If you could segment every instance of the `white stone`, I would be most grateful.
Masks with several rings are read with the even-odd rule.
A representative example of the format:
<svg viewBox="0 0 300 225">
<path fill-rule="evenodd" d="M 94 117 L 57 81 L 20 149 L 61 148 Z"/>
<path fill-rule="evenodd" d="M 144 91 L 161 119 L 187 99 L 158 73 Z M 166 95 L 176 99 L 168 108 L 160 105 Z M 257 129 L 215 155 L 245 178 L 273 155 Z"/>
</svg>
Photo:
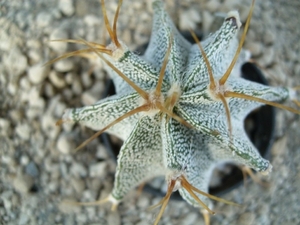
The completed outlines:
<svg viewBox="0 0 300 225">
<path fill-rule="evenodd" d="M 197 25 L 197 23 L 199 23 L 201 22 L 201 18 L 197 10 L 193 8 L 188 9 L 190 10 L 183 11 L 180 15 L 179 26 L 181 30 L 185 30 L 190 29 L 195 30 Z"/>
<path fill-rule="evenodd" d="M 70 169 L 70 172 L 73 176 L 78 178 L 82 177 L 86 177 L 88 173 L 87 170 L 82 164 L 78 163 L 74 162 L 76 163 L 73 163 Z"/>
<path fill-rule="evenodd" d="M 150 204 L 151 206 L 149 196 L 145 195 L 141 194 L 143 195 L 140 195 L 138 199 L 137 206 L 139 206 L 141 208 L 145 208 L 149 207 Z"/>
<path fill-rule="evenodd" d="M 259 42 L 249 42 L 251 43 L 247 43 L 245 47 L 247 49 L 250 51 L 252 56 L 255 57 L 259 56 L 262 52 L 263 47 L 261 43 Z"/>
<path fill-rule="evenodd" d="M 8 190 L 1 193 L 1 200 L 2 200 L 4 204 L 4 208 L 8 211 L 10 211 L 10 210 L 12 206 L 12 204 L 11 199 L 13 195 L 13 191 L 12 190 Z"/>
<path fill-rule="evenodd" d="M 20 86 L 21 86 L 23 90 L 28 91 L 31 87 L 31 85 L 29 81 L 28 77 L 22 77 L 20 80 Z"/>
<path fill-rule="evenodd" d="M 64 112 L 67 107 L 66 104 L 60 101 L 58 101 L 54 110 L 54 115 L 58 117 L 61 117 L 62 116 Z"/>
<path fill-rule="evenodd" d="M 41 121 L 42 123 L 42 130 L 46 133 L 48 138 L 53 140 L 54 139 L 56 138 L 60 129 L 59 127 L 55 125 L 56 123 L 56 119 L 54 119 L 52 115 L 47 114 L 43 116 Z"/>
<path fill-rule="evenodd" d="M 53 19 L 52 16 L 49 12 L 43 11 L 41 12 L 39 12 L 36 18 L 37 26 L 40 28 L 48 27 L 51 23 Z"/>
<path fill-rule="evenodd" d="M 72 139 L 66 134 L 62 133 L 59 137 L 57 141 L 57 145 L 56 146 L 60 153 L 61 152 L 63 154 L 68 154 L 73 150 L 75 149 L 75 145 Z"/>
<path fill-rule="evenodd" d="M 56 52 L 56 53 L 61 54 L 65 53 L 67 50 L 67 44 L 66 42 L 54 41 L 56 40 L 63 39 L 67 39 L 68 37 L 68 35 L 65 29 L 60 27 L 52 31 L 52 33 L 50 35 L 48 44 L 50 48 Z"/>
<path fill-rule="evenodd" d="M 68 89 L 64 89 L 63 91 L 63 95 L 66 100 L 68 101 L 69 100 L 73 100 L 74 99 L 73 96 L 74 96 L 72 90 Z"/>
<path fill-rule="evenodd" d="M 263 54 L 262 57 L 259 58 L 259 64 L 264 67 L 266 67 L 272 64 L 274 60 L 275 56 L 275 52 L 273 47 L 267 47 L 263 50 Z"/>
<path fill-rule="evenodd" d="M 107 164 L 106 161 L 104 161 L 94 164 L 90 165 L 89 168 L 89 176 L 92 177 L 104 177 L 106 173 Z"/>
<path fill-rule="evenodd" d="M 73 81 L 72 86 L 72 91 L 77 95 L 83 94 L 82 93 L 82 85 L 79 79 L 77 78 L 76 77 Z"/>
<path fill-rule="evenodd" d="M 45 105 L 46 104 L 44 99 L 40 96 L 40 92 L 39 88 L 33 87 L 33 89 L 32 87 L 28 93 L 28 101 L 30 106 L 32 107 L 41 108 L 39 109 L 44 109 Z"/>
<path fill-rule="evenodd" d="M 72 187 L 73 187 L 77 194 L 81 194 L 84 191 L 85 187 L 85 183 L 82 179 L 72 178 L 70 184 L 71 182 Z"/>
<path fill-rule="evenodd" d="M 30 190 L 33 184 L 33 180 L 31 176 L 27 175 L 19 174 L 13 181 L 13 185 L 16 191 L 20 192 L 21 193 L 28 193 Z"/>
<path fill-rule="evenodd" d="M 82 94 L 81 99 L 82 104 L 85 106 L 91 105 L 95 103 L 99 100 L 99 96 L 95 96 L 95 95 L 92 91 L 88 90 L 90 91 L 86 91 Z"/>
<path fill-rule="evenodd" d="M 101 144 L 99 144 L 97 148 L 96 157 L 99 159 L 107 159 L 109 157 L 106 148 L 105 150 L 105 146 Z"/>
<path fill-rule="evenodd" d="M 87 15 L 83 18 L 85 19 L 83 19 L 87 26 L 91 26 L 90 27 L 101 24 L 101 19 L 98 17 L 94 15 Z"/>
<path fill-rule="evenodd" d="M 18 124 L 16 128 L 16 132 L 18 136 L 22 139 L 26 141 L 27 140 L 29 140 L 31 132 L 31 128 L 30 127 L 27 123 L 22 123 L 24 124 Z"/>
<path fill-rule="evenodd" d="M 192 212 L 188 213 L 183 219 L 182 217 L 182 222 L 186 225 L 193 225 L 197 223 L 199 213 Z"/>
<path fill-rule="evenodd" d="M 75 10 L 74 5 L 72 0 L 59 0 L 59 4 L 58 5 L 59 9 L 64 15 L 68 16 L 72 16 L 74 14 Z"/>
<path fill-rule="evenodd" d="M 13 96 L 15 96 L 17 92 L 18 88 L 18 87 L 17 83 L 13 82 L 10 82 L 7 87 L 8 93 L 12 95 Z"/>
<path fill-rule="evenodd" d="M 0 134 L 4 136 L 5 133 L 7 136 L 7 132 L 10 128 L 10 121 L 8 119 L 0 118 L 0 129 L 1 127 L 0 132 Z"/>
<path fill-rule="evenodd" d="M 52 85 L 48 82 L 47 81 L 44 85 L 44 92 L 46 95 L 46 96 L 50 98 L 54 96 L 55 92 L 53 85 Z"/>
<path fill-rule="evenodd" d="M 92 78 L 91 80 L 91 75 L 89 73 L 85 72 L 81 74 L 81 77 L 82 83 L 85 88 L 89 88 L 93 83 Z"/>
<path fill-rule="evenodd" d="M 32 49 L 28 51 L 27 54 L 30 59 L 30 63 L 34 63 L 35 64 L 39 62 L 40 62 L 41 58 L 42 58 L 41 54 L 38 50 L 34 49 Z"/>
<path fill-rule="evenodd" d="M 105 89 L 105 86 L 103 81 L 96 81 L 90 90 L 97 99 L 98 101 L 101 97 L 101 96 Z"/>
<path fill-rule="evenodd" d="M 211 0 L 207 2 L 205 6 L 207 10 L 209 10 L 211 12 L 216 12 L 217 10 L 220 6 L 220 2 L 217 0 Z"/>
<path fill-rule="evenodd" d="M 60 89 L 65 87 L 66 85 L 66 84 L 65 80 L 61 77 L 59 75 L 56 71 L 51 71 L 49 74 L 49 78 L 51 82 L 56 88 Z"/>
<path fill-rule="evenodd" d="M 58 208 L 61 212 L 66 214 L 75 213 L 79 213 L 81 211 L 81 207 L 76 205 L 77 204 L 71 204 L 76 202 L 76 199 L 74 199 L 68 198 L 70 199 L 65 199 L 59 203 Z"/>
<path fill-rule="evenodd" d="M 72 84 L 74 80 L 76 75 L 74 73 L 70 72 L 66 74 L 65 77 L 65 81 L 68 85 Z"/>
<path fill-rule="evenodd" d="M 28 73 L 29 80 L 34 84 L 39 84 L 43 82 L 47 76 L 49 71 L 49 67 L 46 67 L 39 63 L 34 65 L 29 68 L 27 73 Z"/>
<path fill-rule="evenodd" d="M 121 220 L 120 215 L 118 211 L 119 210 L 114 210 L 116 211 L 110 211 L 108 216 L 107 218 L 107 222 L 108 224 L 119 225 L 121 224 Z"/>
<path fill-rule="evenodd" d="M 209 12 L 205 10 L 205 11 L 202 12 L 202 20 L 203 32 L 206 34 L 208 34 L 211 26 L 214 20 L 214 19 L 213 15 Z"/>
<path fill-rule="evenodd" d="M 56 192 L 58 188 L 58 182 L 54 180 L 50 181 L 52 182 L 49 182 L 47 186 L 47 190 L 51 193 Z"/>
<path fill-rule="evenodd" d="M 30 161 L 28 156 L 26 155 L 22 155 L 20 160 L 21 164 L 22 166 L 23 164 L 23 166 L 28 164 L 29 162 Z"/>
<path fill-rule="evenodd" d="M 263 40 L 265 45 L 272 45 L 274 42 L 276 38 L 275 39 L 275 35 L 274 32 L 270 31 L 271 30 L 266 30 L 263 36 Z"/>
<path fill-rule="evenodd" d="M 59 62 L 54 63 L 54 67 L 56 71 L 61 72 L 68 72 L 72 70 L 74 66 L 73 61 L 71 59 L 67 58 L 68 59 L 64 59 L 57 61 Z"/>
<path fill-rule="evenodd" d="M 11 49 L 8 54 L 4 54 L 3 57 L 3 63 L 8 72 L 11 77 L 17 78 L 24 73 L 28 65 L 27 60 L 27 59 L 22 53 L 18 47 L 15 47 Z"/>
<path fill-rule="evenodd" d="M 3 51 L 9 51 L 11 46 L 11 45 L 9 36 L 3 29 L 1 33 L 0 31 L 0 49 Z"/>
</svg>

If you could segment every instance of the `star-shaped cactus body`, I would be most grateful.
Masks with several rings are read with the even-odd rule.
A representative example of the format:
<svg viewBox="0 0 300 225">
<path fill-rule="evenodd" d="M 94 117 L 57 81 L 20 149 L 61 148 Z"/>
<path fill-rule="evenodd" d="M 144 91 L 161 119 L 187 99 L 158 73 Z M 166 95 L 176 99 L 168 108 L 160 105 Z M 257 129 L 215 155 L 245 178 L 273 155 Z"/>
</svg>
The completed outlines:
<svg viewBox="0 0 300 225">
<path fill-rule="evenodd" d="M 280 105 L 272 102 L 287 100 L 291 95 L 291 89 L 285 88 L 271 87 L 245 80 L 239 76 L 240 67 L 248 58 L 247 52 L 243 52 L 237 59 L 241 46 L 236 38 L 241 25 L 237 11 L 229 12 L 219 30 L 200 43 L 193 45 L 186 41 L 176 28 L 167 14 L 161 1 L 153 1 L 154 15 L 152 33 L 150 42 L 144 55 L 137 55 L 116 37 L 116 31 L 108 28 L 113 43 L 105 47 L 92 44 L 82 41 L 100 57 L 106 64 L 106 68 L 116 87 L 116 95 L 105 98 L 90 106 L 66 110 L 61 121 L 69 121 L 78 122 L 101 132 L 106 131 L 123 139 L 124 143 L 120 151 L 113 190 L 108 200 L 117 205 L 131 189 L 157 176 L 165 176 L 169 187 L 167 195 L 160 203 L 164 208 L 170 194 L 177 189 L 186 201 L 196 207 L 203 207 L 210 211 L 206 205 L 210 203 L 208 198 L 218 199 L 209 195 L 203 195 L 201 191 L 208 192 L 208 185 L 213 168 L 219 163 L 228 161 L 246 165 L 258 171 L 266 173 L 271 170 L 270 162 L 261 157 L 258 151 L 248 138 L 244 129 L 244 119 L 249 113 L 263 104 Z M 230 69 L 230 64 L 235 67 Z"/>
</svg>

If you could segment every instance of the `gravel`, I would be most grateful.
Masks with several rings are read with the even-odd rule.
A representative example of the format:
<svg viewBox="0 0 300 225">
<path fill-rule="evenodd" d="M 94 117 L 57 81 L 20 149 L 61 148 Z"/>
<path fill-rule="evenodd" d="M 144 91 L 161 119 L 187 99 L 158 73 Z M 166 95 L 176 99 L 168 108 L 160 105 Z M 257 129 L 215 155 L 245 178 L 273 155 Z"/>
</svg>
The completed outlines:
<svg viewBox="0 0 300 225">
<path fill-rule="evenodd" d="M 144 192 L 138 197 L 135 191 L 130 192 L 127 199 L 119 207 L 117 211 L 111 212 L 109 204 L 104 204 L 99 207 L 79 207 L 69 202 L 78 201 L 94 201 L 107 196 L 112 189 L 115 164 L 106 153 L 104 145 L 98 141 L 94 141 L 86 147 L 84 151 L 73 154 L 73 149 L 95 132 L 78 125 L 66 124 L 60 127 L 54 125 L 66 108 L 78 107 L 96 102 L 104 91 L 106 78 L 102 64 L 95 60 L 75 57 L 58 62 L 49 67 L 42 67 L 45 62 L 69 51 L 79 49 L 80 45 L 61 42 L 48 42 L 56 39 L 80 38 L 101 43 L 108 37 L 104 28 L 99 0 L 82 1 L 78 0 L 11 0 L 0 3 L 0 175 L 0 224 L 101 224 L 105 225 L 134 224 L 152 224 L 158 210 L 148 211 L 148 207 L 160 201 L 160 198 Z M 270 184 L 268 189 L 251 182 L 221 197 L 243 204 L 240 208 L 218 203 L 214 204 L 217 214 L 211 217 L 211 224 L 263 224 L 300 224 L 299 206 L 300 198 L 300 140 L 299 117 L 278 109 L 277 118 L 276 139 L 270 156 L 274 170 L 267 179 Z M 270 84 L 293 86 L 300 85 L 300 56 L 299 0 L 256 1 L 253 20 L 244 46 L 252 52 L 253 58 L 263 69 Z M 182 29 L 199 28 L 206 35 L 216 28 L 221 15 L 232 9 L 238 9 L 244 21 L 251 2 L 247 0 L 222 0 L 195 1 L 176 1 L 166 0 L 167 8 L 176 24 Z M 149 41 L 151 30 L 151 10 L 147 0 L 124 0 L 118 24 L 118 36 L 133 49 Z M 196 209 L 183 202 L 171 201 L 168 206 L 160 224 L 204 224 L 202 214 Z M 108 16 L 112 18 L 118 1 L 106 1 Z"/>
</svg>

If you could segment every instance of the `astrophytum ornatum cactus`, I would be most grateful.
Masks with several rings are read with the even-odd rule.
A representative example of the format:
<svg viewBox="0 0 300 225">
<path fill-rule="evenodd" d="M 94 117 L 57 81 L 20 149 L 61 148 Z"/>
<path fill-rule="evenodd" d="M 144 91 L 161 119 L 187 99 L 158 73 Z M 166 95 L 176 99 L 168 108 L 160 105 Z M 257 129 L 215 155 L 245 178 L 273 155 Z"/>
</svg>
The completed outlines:
<svg viewBox="0 0 300 225">
<path fill-rule="evenodd" d="M 87 42 L 83 40 L 63 40 L 85 44 L 88 48 L 64 55 L 50 62 L 74 55 L 80 55 L 84 53 L 94 53 L 106 64 L 106 68 L 116 87 L 116 94 L 101 100 L 90 106 L 73 109 L 67 109 L 60 122 L 78 122 L 98 131 L 95 135 L 80 146 L 81 147 L 101 133 L 105 131 L 121 138 L 124 142 L 120 151 L 113 190 L 105 201 L 110 201 L 115 208 L 124 198 L 129 191 L 146 181 L 158 176 L 164 176 L 168 186 L 167 194 L 158 205 L 163 205 L 155 223 L 159 220 L 172 192 L 178 190 L 183 198 L 190 204 L 196 207 L 203 208 L 212 213 L 209 198 L 220 200 L 220 199 L 207 194 L 209 181 L 214 167 L 219 163 L 229 161 L 245 165 L 255 170 L 266 174 L 271 171 L 272 166 L 269 161 L 261 157 L 258 151 L 248 138 L 244 129 L 244 119 L 249 113 L 263 104 L 267 104 L 279 107 L 296 113 L 300 111 L 273 102 L 294 99 L 295 90 L 289 88 L 271 87 L 245 80 L 239 76 L 240 67 L 248 58 L 246 52 L 241 50 L 242 46 L 250 20 L 253 4 L 250 10 L 241 41 L 237 41 L 237 34 L 241 26 L 238 12 L 234 11 L 228 13 L 220 29 L 203 41 L 193 45 L 186 41 L 178 31 L 165 11 L 161 1 L 157 0 L 153 2 L 154 15 L 152 33 L 150 42 L 144 55 L 137 55 L 132 51 L 117 37 L 116 22 L 121 4 L 120 0 L 112 29 L 106 15 L 104 0 L 102 4 L 105 24 L 112 41 L 108 46 Z"/>
</svg>

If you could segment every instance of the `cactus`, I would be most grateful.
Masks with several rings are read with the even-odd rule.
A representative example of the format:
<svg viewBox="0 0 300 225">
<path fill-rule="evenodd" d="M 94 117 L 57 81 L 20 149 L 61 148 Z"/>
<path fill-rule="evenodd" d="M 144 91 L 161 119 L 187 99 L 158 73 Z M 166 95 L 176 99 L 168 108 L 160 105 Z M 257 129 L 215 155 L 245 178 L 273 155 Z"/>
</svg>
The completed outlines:
<svg viewBox="0 0 300 225">
<path fill-rule="evenodd" d="M 162 207 L 154 224 L 159 221 L 172 193 L 177 190 L 187 202 L 195 207 L 204 209 L 213 214 L 212 205 L 209 199 L 219 200 L 229 204 L 233 203 L 208 194 L 208 187 L 213 168 L 220 163 L 228 161 L 244 165 L 264 174 L 270 173 L 272 167 L 269 161 L 261 157 L 259 153 L 247 136 L 243 125 L 245 117 L 253 110 L 264 104 L 272 105 L 299 114 L 299 110 L 277 103 L 289 99 L 295 101 L 296 93 L 295 89 L 283 87 L 271 87 L 245 80 L 239 76 L 240 66 L 249 59 L 247 52 L 242 47 L 250 21 L 254 5 L 253 1 L 241 40 L 239 42 L 236 37 L 241 25 L 238 13 L 234 11 L 229 12 L 220 29 L 203 41 L 193 45 L 186 41 L 178 31 L 165 11 L 163 4 L 160 0 L 153 1 L 154 18 L 151 38 L 145 54 L 141 56 L 134 53 L 117 36 L 117 20 L 122 1 L 119 1 L 112 28 L 109 24 L 105 9 L 104 1 L 102 0 L 102 8 L 106 27 L 112 42 L 107 46 L 82 40 L 60 40 L 79 43 L 86 45 L 86 49 L 66 54 L 49 62 L 50 64 L 62 58 L 89 53 L 94 53 L 106 64 L 106 70 L 112 79 L 116 88 L 116 94 L 101 100 L 93 105 L 74 109 L 67 109 L 58 124 L 69 121 L 77 122 L 99 131 L 77 148 L 82 147 L 102 133 L 107 132 L 121 138 L 124 142 L 120 151 L 113 189 L 109 197 L 97 203 L 111 202 L 114 209 L 121 202 L 129 191 L 146 181 L 158 176 L 164 176 L 168 186 L 167 194 L 157 205 Z"/>
</svg>

